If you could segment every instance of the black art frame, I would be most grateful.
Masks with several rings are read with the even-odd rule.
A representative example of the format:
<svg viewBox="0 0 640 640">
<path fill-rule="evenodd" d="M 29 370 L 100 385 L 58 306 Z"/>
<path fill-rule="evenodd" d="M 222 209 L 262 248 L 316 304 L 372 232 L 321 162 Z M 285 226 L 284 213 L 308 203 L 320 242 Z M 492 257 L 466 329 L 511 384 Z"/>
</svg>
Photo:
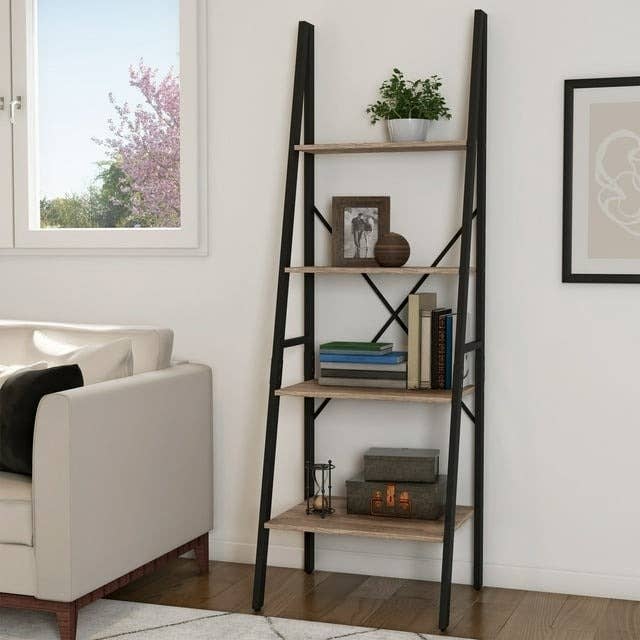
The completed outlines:
<svg viewBox="0 0 640 640">
<path fill-rule="evenodd" d="M 565 80 L 564 95 L 564 162 L 563 185 L 563 238 L 562 279 L 563 283 L 640 283 L 640 274 L 595 274 L 573 273 L 572 268 L 572 240 L 573 218 L 572 205 L 573 195 L 574 95 L 575 89 L 586 88 L 599 88 L 633 86 L 640 86 L 640 76 L 578 79 Z"/>
</svg>

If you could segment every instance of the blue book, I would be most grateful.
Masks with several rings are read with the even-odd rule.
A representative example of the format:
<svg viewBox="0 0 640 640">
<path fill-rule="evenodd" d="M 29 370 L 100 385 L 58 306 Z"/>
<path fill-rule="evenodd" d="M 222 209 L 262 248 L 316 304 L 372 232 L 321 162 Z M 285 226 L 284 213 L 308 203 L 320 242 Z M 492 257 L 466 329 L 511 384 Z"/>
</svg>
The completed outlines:
<svg viewBox="0 0 640 640">
<path fill-rule="evenodd" d="M 407 352 L 401 351 L 395 351 L 390 353 L 379 355 L 345 355 L 320 353 L 320 362 L 342 362 L 366 364 L 398 364 L 406 361 L 407 357 Z"/>
</svg>

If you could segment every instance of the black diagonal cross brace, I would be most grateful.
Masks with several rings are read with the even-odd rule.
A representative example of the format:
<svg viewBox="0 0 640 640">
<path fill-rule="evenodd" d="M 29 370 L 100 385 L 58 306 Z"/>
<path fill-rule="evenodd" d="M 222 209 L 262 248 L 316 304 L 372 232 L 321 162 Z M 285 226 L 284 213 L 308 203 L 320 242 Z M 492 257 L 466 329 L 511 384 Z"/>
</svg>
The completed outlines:
<svg viewBox="0 0 640 640">
<path fill-rule="evenodd" d="M 390 316 L 370 342 L 377 342 L 394 321 L 398 323 L 405 332 L 408 333 L 408 329 L 405 323 L 400 319 L 399 315 L 408 303 L 409 295 L 414 294 L 418 291 L 431 274 L 426 274 L 422 275 L 398 307 L 394 309 L 373 281 L 365 272 L 361 274 L 385 307 L 389 311 Z M 462 227 L 460 227 L 433 262 L 430 267 L 434 268 L 437 267 L 451 249 L 462 234 Z M 317 207 L 314 206 L 313 210 L 315 214 L 328 231 L 332 234 L 332 227 Z M 317 418 L 332 399 L 326 397 L 314 412 L 314 418 Z M 472 215 L 472 219 L 476 217 L 476 210 Z M 471 413 L 467 410 L 468 415 Z"/>
<path fill-rule="evenodd" d="M 361 274 L 385 307 L 407 334 L 408 329 L 405 323 L 398 317 L 393 308 L 371 278 L 367 274 L 363 273 Z M 328 231 L 330 233 L 332 233 L 332 227 L 318 208 L 314 206 L 313 211 L 323 225 Z M 375 343 L 377 340 L 373 340 Z"/>
</svg>

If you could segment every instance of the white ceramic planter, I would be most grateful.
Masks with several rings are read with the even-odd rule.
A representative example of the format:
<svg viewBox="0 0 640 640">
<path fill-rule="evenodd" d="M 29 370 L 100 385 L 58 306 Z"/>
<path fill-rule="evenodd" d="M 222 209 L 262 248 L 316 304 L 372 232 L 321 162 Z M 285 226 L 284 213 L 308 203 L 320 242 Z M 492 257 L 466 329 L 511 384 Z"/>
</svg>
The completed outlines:
<svg viewBox="0 0 640 640">
<path fill-rule="evenodd" d="M 425 141 L 427 136 L 427 131 L 429 120 L 423 119 L 407 118 L 409 119 L 393 119 L 387 120 L 388 129 L 391 142 L 412 142 Z"/>
</svg>

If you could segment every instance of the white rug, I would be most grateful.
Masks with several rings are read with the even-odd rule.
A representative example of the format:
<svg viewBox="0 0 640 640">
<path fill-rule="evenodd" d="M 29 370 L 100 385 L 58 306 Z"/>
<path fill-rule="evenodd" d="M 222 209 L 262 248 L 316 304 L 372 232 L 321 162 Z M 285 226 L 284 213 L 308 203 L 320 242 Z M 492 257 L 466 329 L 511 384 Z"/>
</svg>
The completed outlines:
<svg viewBox="0 0 640 640">
<path fill-rule="evenodd" d="M 77 640 L 332 640 L 356 638 L 360 640 L 435 640 L 439 636 L 293 620 L 250 615 L 106 600 L 100 600 L 80 610 Z M 0 609 L 0 640 L 59 640 L 55 616 L 36 612 Z"/>
</svg>

